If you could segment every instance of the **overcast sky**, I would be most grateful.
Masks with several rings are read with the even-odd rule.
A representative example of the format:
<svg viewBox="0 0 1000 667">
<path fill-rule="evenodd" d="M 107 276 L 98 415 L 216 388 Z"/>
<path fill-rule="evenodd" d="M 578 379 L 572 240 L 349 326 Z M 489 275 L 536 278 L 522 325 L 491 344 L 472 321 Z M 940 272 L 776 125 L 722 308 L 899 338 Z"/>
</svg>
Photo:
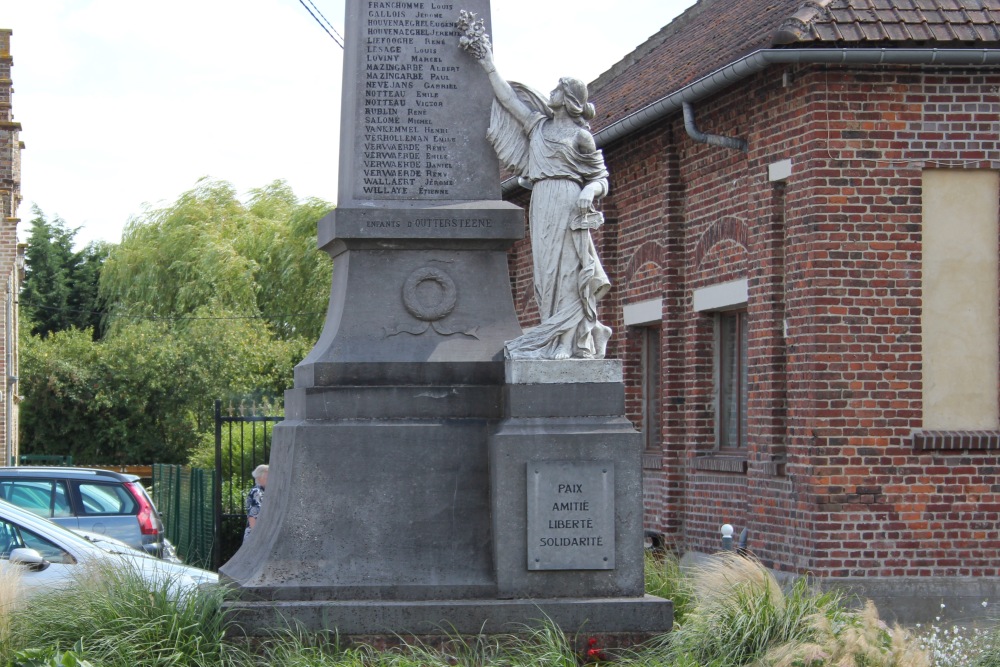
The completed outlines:
<svg viewBox="0 0 1000 667">
<path fill-rule="evenodd" d="M 342 51 L 297 0 L 1 0 L 0 28 L 12 28 L 14 116 L 22 125 L 22 194 L 20 239 L 27 239 L 34 203 L 48 216 L 59 215 L 77 232 L 79 245 L 98 239 L 117 242 L 127 221 L 147 207 L 167 206 L 204 176 L 229 181 L 240 193 L 284 178 L 299 197 L 317 197 L 336 203 Z M 498 68 L 504 76 L 547 92 L 560 75 L 592 81 L 692 4 L 694 0 L 495 0 L 492 4 L 492 34 Z M 310 0 L 342 35 L 344 31 L 344 0 Z"/>
</svg>

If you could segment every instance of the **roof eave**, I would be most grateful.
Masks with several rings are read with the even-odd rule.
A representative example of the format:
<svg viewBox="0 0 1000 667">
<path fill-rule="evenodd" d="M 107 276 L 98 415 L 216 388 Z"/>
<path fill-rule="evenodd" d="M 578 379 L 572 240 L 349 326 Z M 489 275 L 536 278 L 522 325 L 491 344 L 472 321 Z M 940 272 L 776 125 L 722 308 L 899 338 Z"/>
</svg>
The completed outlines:
<svg viewBox="0 0 1000 667">
<path fill-rule="evenodd" d="M 876 48 L 829 48 L 769 49 L 755 51 L 728 64 L 618 120 L 595 133 L 594 138 L 598 147 L 603 147 L 641 130 L 682 109 L 684 103 L 692 103 L 717 93 L 773 65 L 802 64 L 846 64 L 869 65 L 896 64 L 915 65 L 988 66 L 1000 66 L 1000 49 Z M 517 178 L 503 181 L 502 190 L 506 194 L 518 189 Z"/>
</svg>

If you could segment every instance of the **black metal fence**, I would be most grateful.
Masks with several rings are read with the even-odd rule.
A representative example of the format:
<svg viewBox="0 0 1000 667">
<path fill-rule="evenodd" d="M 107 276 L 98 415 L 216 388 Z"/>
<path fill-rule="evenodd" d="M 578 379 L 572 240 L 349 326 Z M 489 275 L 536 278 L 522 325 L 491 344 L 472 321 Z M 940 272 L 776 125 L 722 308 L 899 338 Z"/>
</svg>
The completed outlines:
<svg viewBox="0 0 1000 667">
<path fill-rule="evenodd" d="M 244 505 L 246 496 L 253 484 L 252 472 L 259 465 L 269 460 L 273 424 L 283 420 L 283 416 L 262 413 L 275 411 L 275 406 L 266 402 L 231 404 L 224 409 L 221 400 L 215 400 L 215 470 L 206 470 L 175 465 L 157 464 L 153 466 L 153 499 L 162 517 L 167 536 L 184 562 L 215 570 L 231 558 L 241 545 L 246 521 Z"/>
<path fill-rule="evenodd" d="M 214 565 L 216 569 L 231 558 L 241 545 L 246 521 L 244 504 L 246 496 L 253 485 L 252 471 L 260 464 L 267 463 L 269 459 L 273 425 L 283 420 L 283 416 L 266 413 L 275 411 L 275 407 L 267 402 L 242 402 L 238 405 L 230 404 L 225 410 L 221 400 L 215 400 L 215 430 L 216 476 L 220 481 L 215 490 L 218 544 L 217 559 Z"/>
</svg>

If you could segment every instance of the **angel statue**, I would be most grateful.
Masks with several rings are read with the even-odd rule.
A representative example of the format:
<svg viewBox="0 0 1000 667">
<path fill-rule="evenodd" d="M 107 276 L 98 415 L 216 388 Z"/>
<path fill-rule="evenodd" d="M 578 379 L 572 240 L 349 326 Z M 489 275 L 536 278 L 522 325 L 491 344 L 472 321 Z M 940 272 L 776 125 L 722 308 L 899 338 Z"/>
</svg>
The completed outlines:
<svg viewBox="0 0 1000 667">
<path fill-rule="evenodd" d="M 612 330 L 598 321 L 596 306 L 611 286 L 597 255 L 590 230 L 603 225 L 603 215 L 596 210 L 593 203 L 608 193 L 608 175 L 601 151 L 597 149 L 587 121 L 595 116 L 594 106 L 588 102 L 587 84 L 575 78 L 561 78 L 548 98 L 525 86 L 505 80 L 497 73 L 489 40 L 474 15 L 463 12 L 457 25 L 466 31 L 461 43 L 485 69 L 495 94 L 488 137 L 501 160 L 518 176 L 520 182 L 531 189 L 529 216 L 535 294 L 542 322 L 505 345 L 505 353 L 508 359 L 603 359 Z"/>
</svg>

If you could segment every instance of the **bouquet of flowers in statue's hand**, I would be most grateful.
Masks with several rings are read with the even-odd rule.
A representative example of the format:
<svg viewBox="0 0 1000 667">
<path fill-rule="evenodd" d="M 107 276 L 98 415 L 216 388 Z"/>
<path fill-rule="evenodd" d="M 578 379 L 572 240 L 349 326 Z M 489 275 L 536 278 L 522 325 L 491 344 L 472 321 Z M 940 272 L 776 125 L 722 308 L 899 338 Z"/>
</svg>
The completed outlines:
<svg viewBox="0 0 1000 667">
<path fill-rule="evenodd" d="M 458 29 L 462 34 L 459 41 L 461 48 L 468 50 L 479 61 L 491 51 L 491 44 L 482 18 L 476 18 L 476 14 L 465 10 L 461 10 L 456 25 Z"/>
</svg>

